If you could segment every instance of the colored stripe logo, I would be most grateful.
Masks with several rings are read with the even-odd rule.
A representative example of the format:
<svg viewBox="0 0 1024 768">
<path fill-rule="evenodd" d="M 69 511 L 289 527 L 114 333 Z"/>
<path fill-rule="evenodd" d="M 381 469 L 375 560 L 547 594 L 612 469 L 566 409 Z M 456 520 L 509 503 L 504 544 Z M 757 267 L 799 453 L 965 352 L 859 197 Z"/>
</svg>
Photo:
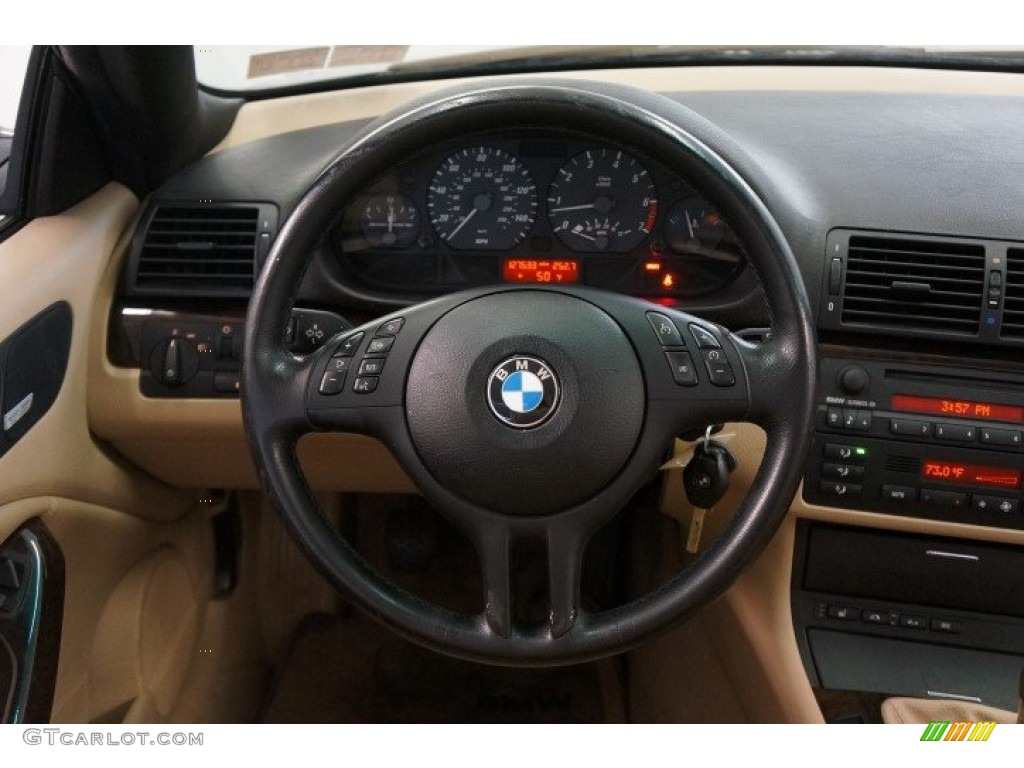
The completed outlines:
<svg viewBox="0 0 1024 768">
<path fill-rule="evenodd" d="M 995 727 L 996 722 L 964 722 L 932 721 L 927 726 L 921 737 L 920 741 L 987 741 Z"/>
</svg>

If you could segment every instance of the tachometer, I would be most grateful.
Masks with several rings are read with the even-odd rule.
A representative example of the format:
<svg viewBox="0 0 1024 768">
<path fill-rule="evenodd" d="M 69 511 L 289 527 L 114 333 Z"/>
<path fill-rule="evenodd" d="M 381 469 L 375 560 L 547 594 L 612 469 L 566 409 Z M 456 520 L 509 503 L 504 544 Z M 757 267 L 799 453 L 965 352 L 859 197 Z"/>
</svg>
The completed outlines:
<svg viewBox="0 0 1024 768">
<path fill-rule="evenodd" d="M 657 192 L 647 170 L 634 158 L 620 151 L 606 148 L 587 151 L 574 157 L 560 169 L 550 187 L 547 200 L 551 225 L 560 240 L 572 250 L 587 252 L 627 252 L 638 246 L 654 227 L 657 215 Z"/>
<path fill-rule="evenodd" d="M 456 249 L 504 250 L 514 247 L 527 236 L 535 220 L 538 201 L 536 186 L 528 171 L 519 160 L 503 150 L 491 147 L 476 147 L 462 150 L 447 158 L 435 172 L 429 187 L 428 208 L 431 222 L 441 240 Z"/>
</svg>

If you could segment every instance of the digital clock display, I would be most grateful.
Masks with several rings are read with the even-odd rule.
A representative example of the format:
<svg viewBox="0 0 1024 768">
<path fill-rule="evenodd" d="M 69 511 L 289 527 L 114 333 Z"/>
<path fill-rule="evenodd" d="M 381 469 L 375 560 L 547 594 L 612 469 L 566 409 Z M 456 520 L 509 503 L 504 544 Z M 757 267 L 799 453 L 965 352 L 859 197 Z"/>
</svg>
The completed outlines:
<svg viewBox="0 0 1024 768">
<path fill-rule="evenodd" d="M 1024 422 L 1024 407 L 990 403 L 982 401 L 916 396 L 898 394 L 893 396 L 891 404 L 892 410 L 925 414 L 934 414 L 944 416 L 1010 422 Z"/>
<path fill-rule="evenodd" d="M 1014 468 L 988 466 L 945 461 L 925 460 L 922 466 L 922 478 L 926 480 L 947 481 L 967 485 L 993 486 L 1002 488 L 1015 489 L 1020 486 L 1021 478 L 1021 470 Z"/>
<path fill-rule="evenodd" d="M 513 283 L 525 283 L 548 284 L 575 283 L 579 282 L 579 261 L 572 259 L 544 260 L 530 259 L 505 259 L 503 269 L 503 281 Z"/>
</svg>

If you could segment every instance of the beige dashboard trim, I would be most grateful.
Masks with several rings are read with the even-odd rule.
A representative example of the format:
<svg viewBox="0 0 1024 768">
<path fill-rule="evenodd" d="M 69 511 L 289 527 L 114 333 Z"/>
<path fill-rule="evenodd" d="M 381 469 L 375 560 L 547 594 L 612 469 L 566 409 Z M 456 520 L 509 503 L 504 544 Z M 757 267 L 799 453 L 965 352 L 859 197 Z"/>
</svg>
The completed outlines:
<svg viewBox="0 0 1024 768">
<path fill-rule="evenodd" d="M 968 539 L 975 541 L 985 541 L 1024 545 L 1024 531 L 917 518 L 905 517 L 874 512 L 828 507 L 810 504 L 804 501 L 801 487 L 789 511 L 792 517 L 825 522 L 887 530 Z"/>
<path fill-rule="evenodd" d="M 752 66 L 724 66 L 720 67 L 678 67 L 592 70 L 490 78 L 487 82 L 555 77 L 588 81 L 601 81 L 634 86 L 655 92 L 790 91 L 964 94 L 981 95 L 1024 95 L 1024 80 L 1017 74 L 874 67 Z M 451 87 L 471 85 L 479 79 L 453 79 L 447 80 L 399 83 L 247 102 L 240 111 L 229 133 L 213 151 L 234 147 L 272 135 L 346 121 L 374 118 L 422 96 Z"/>
</svg>

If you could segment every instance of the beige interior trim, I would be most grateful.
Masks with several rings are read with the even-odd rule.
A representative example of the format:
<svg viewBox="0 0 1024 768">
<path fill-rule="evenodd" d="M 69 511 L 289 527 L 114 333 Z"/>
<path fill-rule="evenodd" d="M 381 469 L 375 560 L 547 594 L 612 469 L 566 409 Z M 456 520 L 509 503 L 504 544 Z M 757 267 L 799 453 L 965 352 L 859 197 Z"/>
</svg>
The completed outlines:
<svg viewBox="0 0 1024 768">
<path fill-rule="evenodd" d="M 730 677 L 744 711 L 753 722 L 821 722 L 821 714 L 801 662 L 794 632 L 790 596 L 796 529 L 799 520 L 813 520 L 878 529 L 954 537 L 972 540 L 1024 544 L 1024 532 L 812 505 L 803 500 L 801 487 L 779 531 L 759 558 L 718 601 L 709 606 L 699 615 Z M 727 496 L 705 519 L 702 550 L 729 524 L 731 514 L 747 491 L 764 454 L 764 432 L 752 424 L 736 423 L 726 425 L 723 438 L 740 461 Z M 677 479 L 666 482 L 661 511 L 679 521 L 682 527 L 680 550 L 684 547 L 692 511 L 681 492 L 681 481 Z M 686 451 L 686 445 L 677 446 L 677 455 Z"/>
<path fill-rule="evenodd" d="M 64 384 L 51 409 L 0 461 L 0 505 L 35 496 L 64 496 L 157 519 L 169 519 L 181 515 L 186 507 L 183 495 L 130 469 L 93 438 L 88 422 L 86 396 L 90 367 L 104 339 L 109 300 L 97 302 L 98 287 L 107 276 L 116 242 L 127 232 L 139 205 L 134 196 L 125 188 L 113 182 L 60 216 L 36 218 L 0 244 L 0 284 L 6 286 L 4 310 L 0 315 L 0 339 L 8 336 L 20 325 L 56 301 L 67 301 L 72 308 L 73 328 L 69 361 Z"/>
<path fill-rule="evenodd" d="M 975 703 L 940 699 L 928 699 L 904 697 L 894 697 L 885 700 L 881 707 L 882 720 L 887 724 L 927 724 L 934 721 L 961 722 L 993 722 L 1001 724 L 1017 724 L 1017 713 Z"/>
<path fill-rule="evenodd" d="M 249 447 L 241 435 L 234 439 L 212 438 L 199 441 L 183 429 L 165 439 L 115 439 L 111 444 L 133 463 L 164 482 L 183 488 L 225 488 L 255 490 L 260 488 L 259 479 L 253 464 Z M 304 475 L 311 486 L 322 491 L 381 493 L 416 493 L 415 486 L 381 442 L 363 436 L 346 434 L 313 434 L 301 438 L 298 453 Z M 224 431 L 236 432 L 233 426 Z"/>
<path fill-rule="evenodd" d="M 810 504 L 804 501 L 801 486 L 791 508 L 790 515 L 797 518 L 878 529 L 959 538 L 980 541 L 999 542 L 1013 544 L 1024 544 L 1024 531 L 900 516 L 871 512 L 828 507 Z"/>
<path fill-rule="evenodd" d="M 0 539 L 30 518 L 39 518 L 57 541 L 65 560 L 65 596 L 61 648 L 52 722 L 88 722 L 114 706 L 133 699 L 153 700 L 157 711 L 169 711 L 189 669 L 195 643 L 187 640 L 196 633 L 199 621 L 198 602 L 208 599 L 213 559 L 209 520 L 197 507 L 176 523 L 155 525 L 136 516 L 65 498 L 37 497 L 0 506 Z M 176 669 L 166 666 L 172 658 Z"/>
<path fill-rule="evenodd" d="M 988 73 L 876 67 L 746 66 L 676 67 L 594 70 L 491 78 L 488 82 L 556 77 L 630 85 L 657 92 L 750 91 L 794 91 L 1024 95 L 1024 84 L 1019 76 L 1011 73 Z M 247 102 L 241 109 L 231 130 L 213 152 L 281 133 L 345 121 L 374 118 L 422 96 L 451 87 L 470 85 L 480 80 L 453 79 L 383 85 Z"/>
</svg>

